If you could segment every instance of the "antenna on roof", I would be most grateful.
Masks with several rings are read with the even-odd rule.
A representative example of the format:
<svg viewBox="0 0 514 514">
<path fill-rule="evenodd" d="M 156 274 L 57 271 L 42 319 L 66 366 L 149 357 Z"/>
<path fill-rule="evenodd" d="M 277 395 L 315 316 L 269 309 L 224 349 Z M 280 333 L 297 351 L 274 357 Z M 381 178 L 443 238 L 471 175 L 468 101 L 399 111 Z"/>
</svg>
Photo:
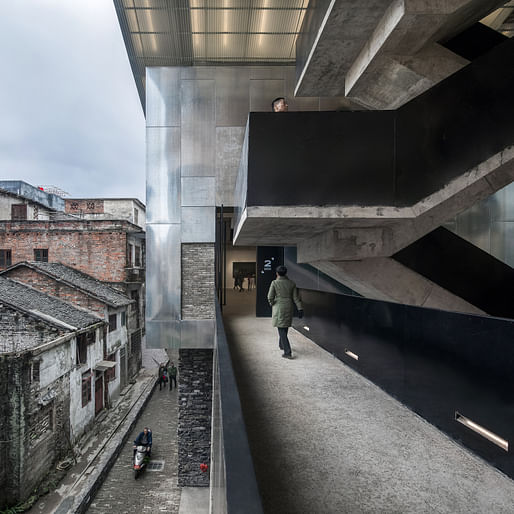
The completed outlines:
<svg viewBox="0 0 514 514">
<path fill-rule="evenodd" d="M 69 193 L 56 186 L 52 185 L 39 185 L 35 187 L 39 188 L 38 189 L 47 193 L 56 195 L 62 198 L 69 197 L 70 195 Z"/>
</svg>

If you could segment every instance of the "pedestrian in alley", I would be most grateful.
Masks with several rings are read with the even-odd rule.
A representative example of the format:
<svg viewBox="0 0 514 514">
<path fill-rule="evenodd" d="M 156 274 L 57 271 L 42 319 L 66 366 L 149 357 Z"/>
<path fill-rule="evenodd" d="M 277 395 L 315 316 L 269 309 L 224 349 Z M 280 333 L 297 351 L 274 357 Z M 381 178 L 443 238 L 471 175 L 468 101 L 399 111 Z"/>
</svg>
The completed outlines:
<svg viewBox="0 0 514 514">
<path fill-rule="evenodd" d="M 175 384 L 175 388 L 177 388 L 177 379 L 176 381 L 177 373 L 177 369 L 174 363 L 175 362 L 171 362 L 168 368 L 169 385 L 169 389 L 171 392 L 172 388 L 172 384 L 174 383 Z"/>
<path fill-rule="evenodd" d="M 271 282 L 268 294 L 268 301 L 272 308 L 272 325 L 278 329 L 279 337 L 279 347 L 283 352 L 282 357 L 292 359 L 292 353 L 290 343 L 287 336 L 288 329 L 292 324 L 292 320 L 294 312 L 294 305 L 296 305 L 300 318 L 303 318 L 303 308 L 300 296 L 295 283 L 287 277 L 287 268 L 281 265 L 276 268 L 276 279 Z"/>
<path fill-rule="evenodd" d="M 167 381 L 168 383 L 168 372 L 166 364 L 161 364 L 159 367 L 159 390 L 161 390 L 164 384 L 164 389 L 166 386 Z"/>
</svg>

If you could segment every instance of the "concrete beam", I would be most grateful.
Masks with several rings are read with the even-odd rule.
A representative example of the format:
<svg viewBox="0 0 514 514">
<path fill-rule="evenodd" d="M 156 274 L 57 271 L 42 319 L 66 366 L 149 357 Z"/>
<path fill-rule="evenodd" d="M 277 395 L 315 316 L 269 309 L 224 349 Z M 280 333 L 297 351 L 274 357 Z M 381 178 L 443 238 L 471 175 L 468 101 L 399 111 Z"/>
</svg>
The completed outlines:
<svg viewBox="0 0 514 514">
<path fill-rule="evenodd" d="M 378 258 L 359 261 L 336 262 L 320 261 L 311 264 L 329 276 L 367 298 L 396 302 L 408 305 L 426 307 L 458 312 L 477 314 L 484 314 L 484 312 L 457 296 L 449 292 L 422 276 L 390 258 Z"/>
<path fill-rule="evenodd" d="M 299 262 L 314 262 L 324 260 L 353 260 L 376 257 L 388 257 L 410 244 L 450 219 L 514 181 L 514 146 L 509 146 L 477 166 L 470 169 L 435 193 L 408 207 L 380 206 L 369 207 L 351 206 L 305 206 L 291 207 L 269 206 L 246 207 L 235 231 L 235 245 L 297 246 Z"/>
<path fill-rule="evenodd" d="M 437 44 L 476 22 L 502 4 L 502 0 L 395 0 L 391 2 L 371 1 L 359 2 L 356 7 L 351 1 L 331 1 L 316 37 L 312 39 L 312 48 L 302 50 L 305 55 L 296 56 L 301 68 L 297 72 L 298 77 L 295 94 L 300 96 L 306 95 L 338 96 L 343 94 L 361 106 L 373 109 L 392 109 L 400 106 L 458 70 L 469 62 Z"/>
</svg>

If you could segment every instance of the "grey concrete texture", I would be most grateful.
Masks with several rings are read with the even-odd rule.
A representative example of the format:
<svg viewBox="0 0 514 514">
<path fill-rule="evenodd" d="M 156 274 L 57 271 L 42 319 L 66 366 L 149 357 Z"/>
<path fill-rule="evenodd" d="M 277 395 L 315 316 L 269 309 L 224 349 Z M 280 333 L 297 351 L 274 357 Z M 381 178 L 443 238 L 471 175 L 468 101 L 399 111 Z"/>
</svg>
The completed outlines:
<svg viewBox="0 0 514 514">
<path fill-rule="evenodd" d="M 466 450 L 370 382 L 294 330 L 289 330 L 294 360 L 283 359 L 278 348 L 278 336 L 269 319 L 254 317 L 253 295 L 241 295 L 228 291 L 224 317 L 235 369 L 257 477 L 266 513 L 352 513 L 513 513 L 514 482 L 500 472 Z"/>
<path fill-rule="evenodd" d="M 181 491 L 181 496 L 180 507 L 178 513 L 181 514 L 209 514 L 209 488 L 201 487 L 184 487 Z"/>
<path fill-rule="evenodd" d="M 367 298 L 385 301 L 390 301 L 410 305 L 441 309 L 456 312 L 479 314 L 486 314 L 473 305 L 391 258 L 384 257 L 352 261 L 319 261 L 312 264 L 317 269 L 363 296 Z"/>
<path fill-rule="evenodd" d="M 476 166 L 467 170 L 440 190 L 407 207 L 379 206 L 362 207 L 355 205 L 327 206 L 265 206 L 247 207 L 235 231 L 235 242 L 238 246 L 259 245 L 298 245 L 298 261 L 310 263 L 320 260 L 353 260 L 392 255 L 450 219 L 503 188 L 514 180 L 514 146 L 510 145 Z"/>
<path fill-rule="evenodd" d="M 296 87 L 296 94 L 308 96 L 314 93 L 324 95 L 345 95 L 364 107 L 374 109 L 388 109 L 397 108 L 467 64 L 466 60 L 433 43 L 450 37 L 476 22 L 505 3 L 501 0 L 456 0 L 449 2 L 429 2 L 425 0 L 397 0 L 390 2 L 371 0 L 355 3 L 341 0 L 332 3 L 323 26 L 314 28 L 318 31 L 311 47 L 303 50 L 302 60 L 306 63 Z"/>
</svg>

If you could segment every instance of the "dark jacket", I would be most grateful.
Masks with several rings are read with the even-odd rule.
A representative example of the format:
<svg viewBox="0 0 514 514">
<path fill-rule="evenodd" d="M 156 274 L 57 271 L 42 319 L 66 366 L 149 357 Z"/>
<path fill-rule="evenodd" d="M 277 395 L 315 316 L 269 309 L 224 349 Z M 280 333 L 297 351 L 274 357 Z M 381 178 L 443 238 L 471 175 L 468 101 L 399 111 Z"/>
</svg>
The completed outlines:
<svg viewBox="0 0 514 514">
<path fill-rule="evenodd" d="M 298 310 L 302 310 L 302 303 L 295 283 L 286 277 L 279 277 L 271 283 L 267 298 L 272 308 L 272 326 L 282 328 L 291 327 L 294 311 L 294 304 L 296 304 Z"/>
<path fill-rule="evenodd" d="M 137 437 L 135 441 L 134 440 L 134 445 L 136 445 L 137 446 L 142 444 L 142 442 L 144 435 L 144 431 L 142 431 Z M 148 442 L 147 443 L 148 446 L 152 446 L 152 434 L 151 430 L 148 430 L 147 439 Z"/>
</svg>

